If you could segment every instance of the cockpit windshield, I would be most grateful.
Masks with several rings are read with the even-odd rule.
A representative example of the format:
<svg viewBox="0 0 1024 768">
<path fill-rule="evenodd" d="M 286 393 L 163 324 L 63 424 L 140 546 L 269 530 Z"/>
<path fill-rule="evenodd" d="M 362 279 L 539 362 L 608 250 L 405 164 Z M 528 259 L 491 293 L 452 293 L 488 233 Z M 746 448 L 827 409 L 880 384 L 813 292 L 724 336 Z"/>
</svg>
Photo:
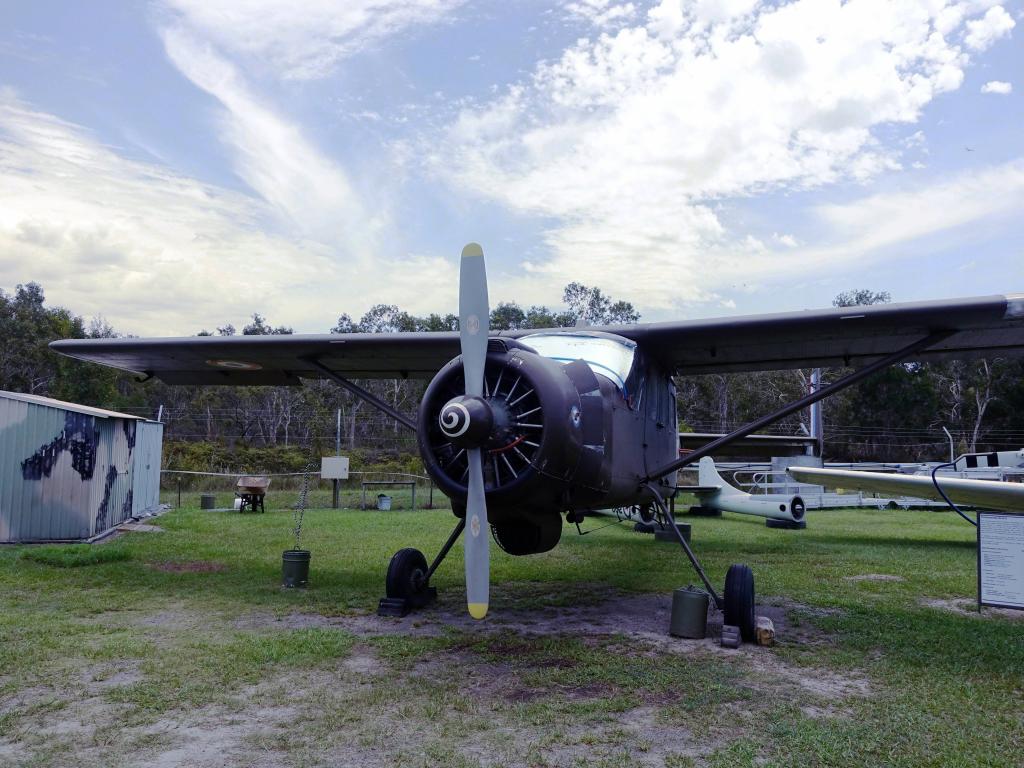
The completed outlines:
<svg viewBox="0 0 1024 768">
<path fill-rule="evenodd" d="M 625 339 L 611 338 L 583 332 L 576 333 L 540 333 L 521 337 L 520 341 L 536 350 L 538 354 L 562 363 L 568 363 L 581 359 L 596 373 L 605 376 L 613 382 L 626 394 L 626 382 L 633 364 L 636 348 L 635 342 Z"/>
</svg>

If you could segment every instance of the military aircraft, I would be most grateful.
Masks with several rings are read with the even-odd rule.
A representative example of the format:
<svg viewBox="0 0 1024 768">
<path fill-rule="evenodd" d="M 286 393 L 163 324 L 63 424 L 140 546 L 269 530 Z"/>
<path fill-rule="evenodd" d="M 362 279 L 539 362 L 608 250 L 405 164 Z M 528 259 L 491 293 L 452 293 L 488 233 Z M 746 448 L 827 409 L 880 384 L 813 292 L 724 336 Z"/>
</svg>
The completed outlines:
<svg viewBox="0 0 1024 768">
<path fill-rule="evenodd" d="M 486 275 L 482 247 L 472 242 L 462 251 L 459 296 L 460 332 L 371 334 L 64 340 L 51 344 L 57 352 L 177 384 L 286 385 L 311 377 L 329 378 L 414 431 L 426 470 L 451 501 L 458 524 L 432 564 L 416 549 L 402 549 L 391 559 L 386 578 L 387 597 L 403 611 L 427 603 L 431 597 L 430 578 L 464 530 L 467 605 L 472 616 L 483 619 L 489 604 L 488 527 L 501 550 L 516 556 L 548 551 L 560 541 L 563 515 L 576 522 L 585 510 L 653 504 L 666 518 L 725 620 L 749 640 L 754 632 L 754 578 L 746 564 L 729 567 L 723 598 L 718 595 L 677 526 L 665 501 L 674 491 L 678 469 L 897 362 L 1003 354 L 1024 349 L 1024 294 L 620 326 L 490 332 Z M 858 366 L 852 373 L 682 457 L 678 454 L 676 395 L 671 375 L 809 367 Z M 368 392 L 354 378 L 429 378 L 415 421 Z"/>
<path fill-rule="evenodd" d="M 784 528 L 806 528 L 805 515 L 806 509 L 803 499 L 798 495 L 769 494 L 761 495 L 752 495 L 730 484 L 719 473 L 711 456 L 704 456 L 698 462 L 698 486 L 677 486 L 677 490 L 695 494 L 700 502 L 700 507 L 691 509 L 691 513 L 702 511 L 716 514 L 725 511 L 765 518 L 767 527 Z"/>
</svg>

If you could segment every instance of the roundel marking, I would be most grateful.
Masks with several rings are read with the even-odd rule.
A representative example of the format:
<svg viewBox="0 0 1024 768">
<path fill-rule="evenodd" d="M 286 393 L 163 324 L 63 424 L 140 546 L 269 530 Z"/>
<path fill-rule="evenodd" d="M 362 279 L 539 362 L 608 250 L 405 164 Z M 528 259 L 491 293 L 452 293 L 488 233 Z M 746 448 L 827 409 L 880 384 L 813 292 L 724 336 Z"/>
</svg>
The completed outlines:
<svg viewBox="0 0 1024 768">
<path fill-rule="evenodd" d="M 480 320 L 478 316 L 474 314 L 469 316 L 467 319 L 467 330 L 470 335 L 476 335 L 480 330 Z"/>
<path fill-rule="evenodd" d="M 446 437 L 455 438 L 461 436 L 468 430 L 470 423 L 470 417 L 467 407 L 461 403 L 448 403 L 442 409 L 439 416 L 439 422 L 441 430 Z"/>
<path fill-rule="evenodd" d="M 258 364 L 244 361 L 217 359 L 209 359 L 204 362 L 212 367 L 233 370 L 261 370 L 262 366 Z"/>
</svg>

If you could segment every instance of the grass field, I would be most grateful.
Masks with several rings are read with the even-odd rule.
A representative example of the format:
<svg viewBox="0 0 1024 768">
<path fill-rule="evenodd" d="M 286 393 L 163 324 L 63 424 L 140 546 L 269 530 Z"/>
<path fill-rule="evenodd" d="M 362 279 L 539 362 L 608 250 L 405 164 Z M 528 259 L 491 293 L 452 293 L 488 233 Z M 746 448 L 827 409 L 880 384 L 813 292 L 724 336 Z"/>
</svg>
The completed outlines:
<svg viewBox="0 0 1024 768">
<path fill-rule="evenodd" d="M 567 526 L 561 545 L 545 555 L 514 559 L 493 548 L 492 614 L 481 625 L 464 618 L 459 547 L 436 575 L 441 601 L 428 611 L 400 621 L 372 616 L 390 554 L 412 544 L 433 556 L 454 523 L 450 512 L 309 511 L 303 541 L 313 553 L 311 584 L 305 591 L 280 589 L 280 553 L 290 545 L 290 511 L 245 516 L 184 508 L 155 519 L 163 532 L 132 532 L 98 545 L 0 548 L 0 765 L 378 766 L 575 765 L 1012 766 L 1024 762 L 1024 620 L 997 612 L 971 613 L 975 582 L 974 530 L 949 513 L 853 511 L 810 513 L 807 531 L 769 531 L 758 519 L 693 519 L 695 544 L 717 585 L 731 562 L 748 562 L 756 574 L 760 606 L 776 619 L 780 642 L 773 648 L 720 649 L 714 642 L 677 640 L 666 635 L 669 591 L 695 580 L 678 548 L 616 525 L 580 538 Z"/>
</svg>

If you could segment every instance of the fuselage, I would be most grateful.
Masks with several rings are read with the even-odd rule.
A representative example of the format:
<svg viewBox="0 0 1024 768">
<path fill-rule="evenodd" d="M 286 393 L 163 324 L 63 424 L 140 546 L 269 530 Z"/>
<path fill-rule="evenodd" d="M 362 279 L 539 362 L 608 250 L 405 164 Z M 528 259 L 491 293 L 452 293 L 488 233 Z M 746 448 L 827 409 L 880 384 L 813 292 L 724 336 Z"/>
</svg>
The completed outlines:
<svg viewBox="0 0 1024 768">
<path fill-rule="evenodd" d="M 572 332 L 540 333 L 517 340 L 491 338 L 485 374 L 486 437 L 481 444 L 489 521 L 498 526 L 526 524 L 550 526 L 552 517 L 566 512 L 611 508 L 650 503 L 654 497 L 643 481 L 653 471 L 668 464 L 679 455 L 675 391 L 670 375 L 647 357 L 635 342 L 613 334 L 582 329 Z M 458 420 L 466 411 L 465 406 L 484 408 L 480 403 L 467 403 L 458 393 L 463 392 L 461 358 L 456 358 L 443 368 L 427 388 L 420 410 L 420 448 L 427 470 L 452 501 L 458 515 L 465 498 L 467 465 Z M 675 473 L 658 480 L 667 494 L 675 483 Z"/>
</svg>

